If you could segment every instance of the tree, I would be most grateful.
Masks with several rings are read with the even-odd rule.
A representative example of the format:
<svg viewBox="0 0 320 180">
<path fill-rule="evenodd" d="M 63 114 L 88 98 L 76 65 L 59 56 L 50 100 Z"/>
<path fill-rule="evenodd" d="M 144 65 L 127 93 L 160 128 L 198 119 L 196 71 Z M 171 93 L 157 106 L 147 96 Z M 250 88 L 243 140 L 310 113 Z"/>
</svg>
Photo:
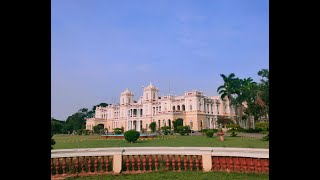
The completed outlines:
<svg viewBox="0 0 320 180">
<path fill-rule="evenodd" d="M 87 117 L 89 118 L 93 118 L 95 114 L 96 107 L 99 106 L 103 107 L 107 107 L 109 105 L 106 103 L 101 103 L 92 107 L 92 110 L 88 111 L 88 113 Z"/>
<path fill-rule="evenodd" d="M 232 105 L 235 105 L 234 96 L 239 92 L 236 90 L 239 90 L 239 79 L 235 77 L 235 75 L 236 74 L 232 73 L 227 76 L 223 74 L 220 74 L 224 82 L 224 84 L 223 85 L 218 87 L 217 91 L 219 94 L 222 100 L 224 100 L 227 98 L 229 101 L 230 110 L 232 109 Z M 233 119 L 233 117 L 231 114 L 231 118 Z"/>
<path fill-rule="evenodd" d="M 151 130 L 153 134 L 156 130 L 156 122 L 151 122 L 153 123 L 150 123 L 149 127 Z"/>
<path fill-rule="evenodd" d="M 221 125 L 225 126 L 229 124 L 234 124 L 234 121 L 231 119 L 225 116 L 218 116 L 217 123 L 219 124 L 223 124 Z"/>
<path fill-rule="evenodd" d="M 93 131 L 96 135 L 97 134 L 103 133 L 104 129 L 104 125 L 103 124 L 99 124 L 95 126 L 93 126 Z"/>
<path fill-rule="evenodd" d="M 51 120 L 51 130 L 53 134 L 62 134 L 62 131 L 64 126 L 61 122 L 57 121 L 55 121 Z"/>
<path fill-rule="evenodd" d="M 178 131 L 177 127 L 179 126 L 183 126 L 183 119 L 181 118 L 177 118 L 176 120 L 172 122 L 174 126 L 174 132 L 177 133 Z"/>
</svg>

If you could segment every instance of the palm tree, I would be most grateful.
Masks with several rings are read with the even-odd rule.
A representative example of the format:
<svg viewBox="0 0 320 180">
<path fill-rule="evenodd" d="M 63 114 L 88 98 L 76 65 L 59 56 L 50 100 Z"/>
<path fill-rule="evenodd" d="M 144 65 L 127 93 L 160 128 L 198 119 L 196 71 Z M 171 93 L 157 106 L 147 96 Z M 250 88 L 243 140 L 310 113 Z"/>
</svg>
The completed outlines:
<svg viewBox="0 0 320 180">
<path fill-rule="evenodd" d="M 235 74 L 233 73 L 232 73 L 227 76 L 223 74 L 220 74 L 220 75 L 223 79 L 224 83 L 222 86 L 218 87 L 217 91 L 219 94 L 222 100 L 225 100 L 226 97 L 229 101 L 230 111 L 233 105 L 235 104 L 233 95 L 234 96 L 237 93 L 238 89 L 239 79 L 237 78 L 235 78 Z M 230 113 L 231 117 L 232 120 L 233 118 L 233 117 Z"/>
<path fill-rule="evenodd" d="M 242 79 L 241 82 L 240 92 L 237 100 L 239 101 L 237 102 L 241 104 L 246 103 L 248 107 L 250 106 L 250 107 L 252 106 L 252 102 L 254 102 L 256 94 L 256 90 L 257 84 L 256 82 L 253 82 L 253 79 L 249 77 L 249 78 Z M 253 108 L 247 108 L 246 110 L 248 115 L 247 123 L 250 118 L 251 118 L 251 114 L 252 114 L 250 110 Z M 249 126 L 250 128 L 250 124 L 249 122 Z"/>
</svg>

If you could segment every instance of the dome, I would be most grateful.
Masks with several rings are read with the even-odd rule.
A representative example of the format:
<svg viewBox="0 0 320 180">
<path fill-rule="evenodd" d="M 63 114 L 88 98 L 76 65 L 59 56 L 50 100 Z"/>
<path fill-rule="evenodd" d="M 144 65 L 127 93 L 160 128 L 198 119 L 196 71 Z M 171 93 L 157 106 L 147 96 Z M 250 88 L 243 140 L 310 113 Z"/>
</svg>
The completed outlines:
<svg viewBox="0 0 320 180">
<path fill-rule="evenodd" d="M 148 89 L 157 90 L 157 88 L 150 82 L 150 83 L 146 88 L 145 86 L 144 90 L 150 90 Z"/>
<path fill-rule="evenodd" d="M 121 95 L 133 95 L 133 93 L 127 88 L 126 90 L 121 93 Z"/>
</svg>

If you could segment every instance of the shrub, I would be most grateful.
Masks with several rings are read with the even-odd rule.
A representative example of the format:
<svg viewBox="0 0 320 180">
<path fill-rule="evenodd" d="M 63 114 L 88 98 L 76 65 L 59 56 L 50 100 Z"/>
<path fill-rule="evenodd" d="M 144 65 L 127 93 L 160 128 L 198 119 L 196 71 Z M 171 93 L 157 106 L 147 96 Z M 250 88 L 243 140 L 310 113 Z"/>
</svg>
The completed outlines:
<svg viewBox="0 0 320 180">
<path fill-rule="evenodd" d="M 122 129 L 120 128 L 115 128 L 113 129 L 115 134 L 118 135 L 122 133 Z"/>
<path fill-rule="evenodd" d="M 209 129 L 201 129 L 203 130 L 198 131 L 202 133 L 202 135 L 205 135 L 207 131 L 208 133 Z"/>
<path fill-rule="evenodd" d="M 53 134 L 51 134 L 51 145 L 51 149 L 53 149 L 53 145 L 55 145 L 55 141 L 52 137 L 53 137 Z"/>
<path fill-rule="evenodd" d="M 179 133 L 177 127 L 182 126 L 183 126 L 183 119 L 181 118 L 176 119 L 174 122 L 173 120 L 174 130 L 175 133 Z"/>
<path fill-rule="evenodd" d="M 140 136 L 140 133 L 138 131 L 132 130 L 128 130 L 130 131 L 126 131 L 124 134 L 125 139 L 129 142 L 132 143 L 136 142 Z"/>
<path fill-rule="evenodd" d="M 99 124 L 100 125 L 94 126 L 93 127 L 93 131 L 95 134 L 99 134 L 102 133 L 103 129 L 104 131 L 104 127 Z"/>
<path fill-rule="evenodd" d="M 259 122 L 257 123 L 256 123 L 255 127 L 257 128 L 255 129 L 260 129 L 261 131 L 259 132 L 266 133 L 269 131 L 269 122 Z"/>
<path fill-rule="evenodd" d="M 227 128 L 229 128 L 228 132 L 229 132 L 232 137 L 238 136 L 237 135 L 236 131 L 237 132 L 239 130 L 240 126 L 237 124 L 231 124 L 227 125 Z"/>
<path fill-rule="evenodd" d="M 210 138 L 213 137 L 214 131 L 210 130 L 209 130 L 205 132 L 206 136 Z"/>
<path fill-rule="evenodd" d="M 153 134 L 156 130 L 156 122 L 151 122 L 153 123 L 150 123 L 149 127 L 151 130 Z"/>
<path fill-rule="evenodd" d="M 190 131 L 191 131 L 189 126 L 179 126 L 178 125 L 177 130 L 180 135 L 185 135 L 185 134 L 189 135 Z"/>
<path fill-rule="evenodd" d="M 82 132 L 83 135 L 89 135 L 91 133 L 92 134 L 94 132 L 86 129 L 83 129 Z"/>
<path fill-rule="evenodd" d="M 161 127 L 161 129 L 164 134 L 164 135 L 168 135 L 169 131 L 170 131 L 170 127 L 168 126 L 163 126 L 165 127 Z"/>
<path fill-rule="evenodd" d="M 76 131 L 77 135 L 82 135 L 83 129 L 79 129 Z"/>
<path fill-rule="evenodd" d="M 269 141 L 269 133 L 265 136 L 263 136 L 262 140 L 265 141 Z"/>
<path fill-rule="evenodd" d="M 211 131 L 213 131 L 215 133 L 219 132 L 218 131 L 218 129 L 211 129 Z"/>
</svg>

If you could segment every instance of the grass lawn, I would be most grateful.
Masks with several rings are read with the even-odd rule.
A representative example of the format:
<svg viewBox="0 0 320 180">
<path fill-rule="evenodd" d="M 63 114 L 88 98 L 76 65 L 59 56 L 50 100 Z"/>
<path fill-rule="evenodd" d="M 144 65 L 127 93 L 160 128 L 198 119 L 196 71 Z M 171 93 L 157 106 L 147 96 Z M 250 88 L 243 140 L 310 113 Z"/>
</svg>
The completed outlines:
<svg viewBox="0 0 320 180">
<path fill-rule="evenodd" d="M 166 172 L 148 173 L 140 174 L 126 175 L 120 174 L 122 175 L 101 175 L 85 177 L 77 177 L 67 178 L 67 180 L 77 179 L 80 180 L 118 180 L 122 179 L 131 180 L 159 180 L 167 179 L 184 180 L 207 180 L 211 179 L 224 180 L 268 180 L 269 178 L 268 174 L 235 173 L 213 172 L 196 172 L 188 171 L 186 172 Z"/>
<path fill-rule="evenodd" d="M 140 140 L 137 142 L 131 144 L 124 140 L 115 140 L 117 139 L 110 140 L 104 139 L 97 135 L 54 135 L 53 138 L 57 143 L 52 147 L 55 149 L 61 149 L 84 148 L 93 148 L 116 147 L 155 147 L 159 146 L 180 147 L 184 146 L 185 147 L 231 147 L 254 148 L 269 148 L 269 141 L 263 141 L 259 138 L 237 137 L 233 137 L 225 136 L 225 141 L 220 141 L 219 137 L 215 136 L 211 138 L 207 138 L 206 136 L 163 136 L 163 138 L 171 138 L 169 139 Z"/>
</svg>

